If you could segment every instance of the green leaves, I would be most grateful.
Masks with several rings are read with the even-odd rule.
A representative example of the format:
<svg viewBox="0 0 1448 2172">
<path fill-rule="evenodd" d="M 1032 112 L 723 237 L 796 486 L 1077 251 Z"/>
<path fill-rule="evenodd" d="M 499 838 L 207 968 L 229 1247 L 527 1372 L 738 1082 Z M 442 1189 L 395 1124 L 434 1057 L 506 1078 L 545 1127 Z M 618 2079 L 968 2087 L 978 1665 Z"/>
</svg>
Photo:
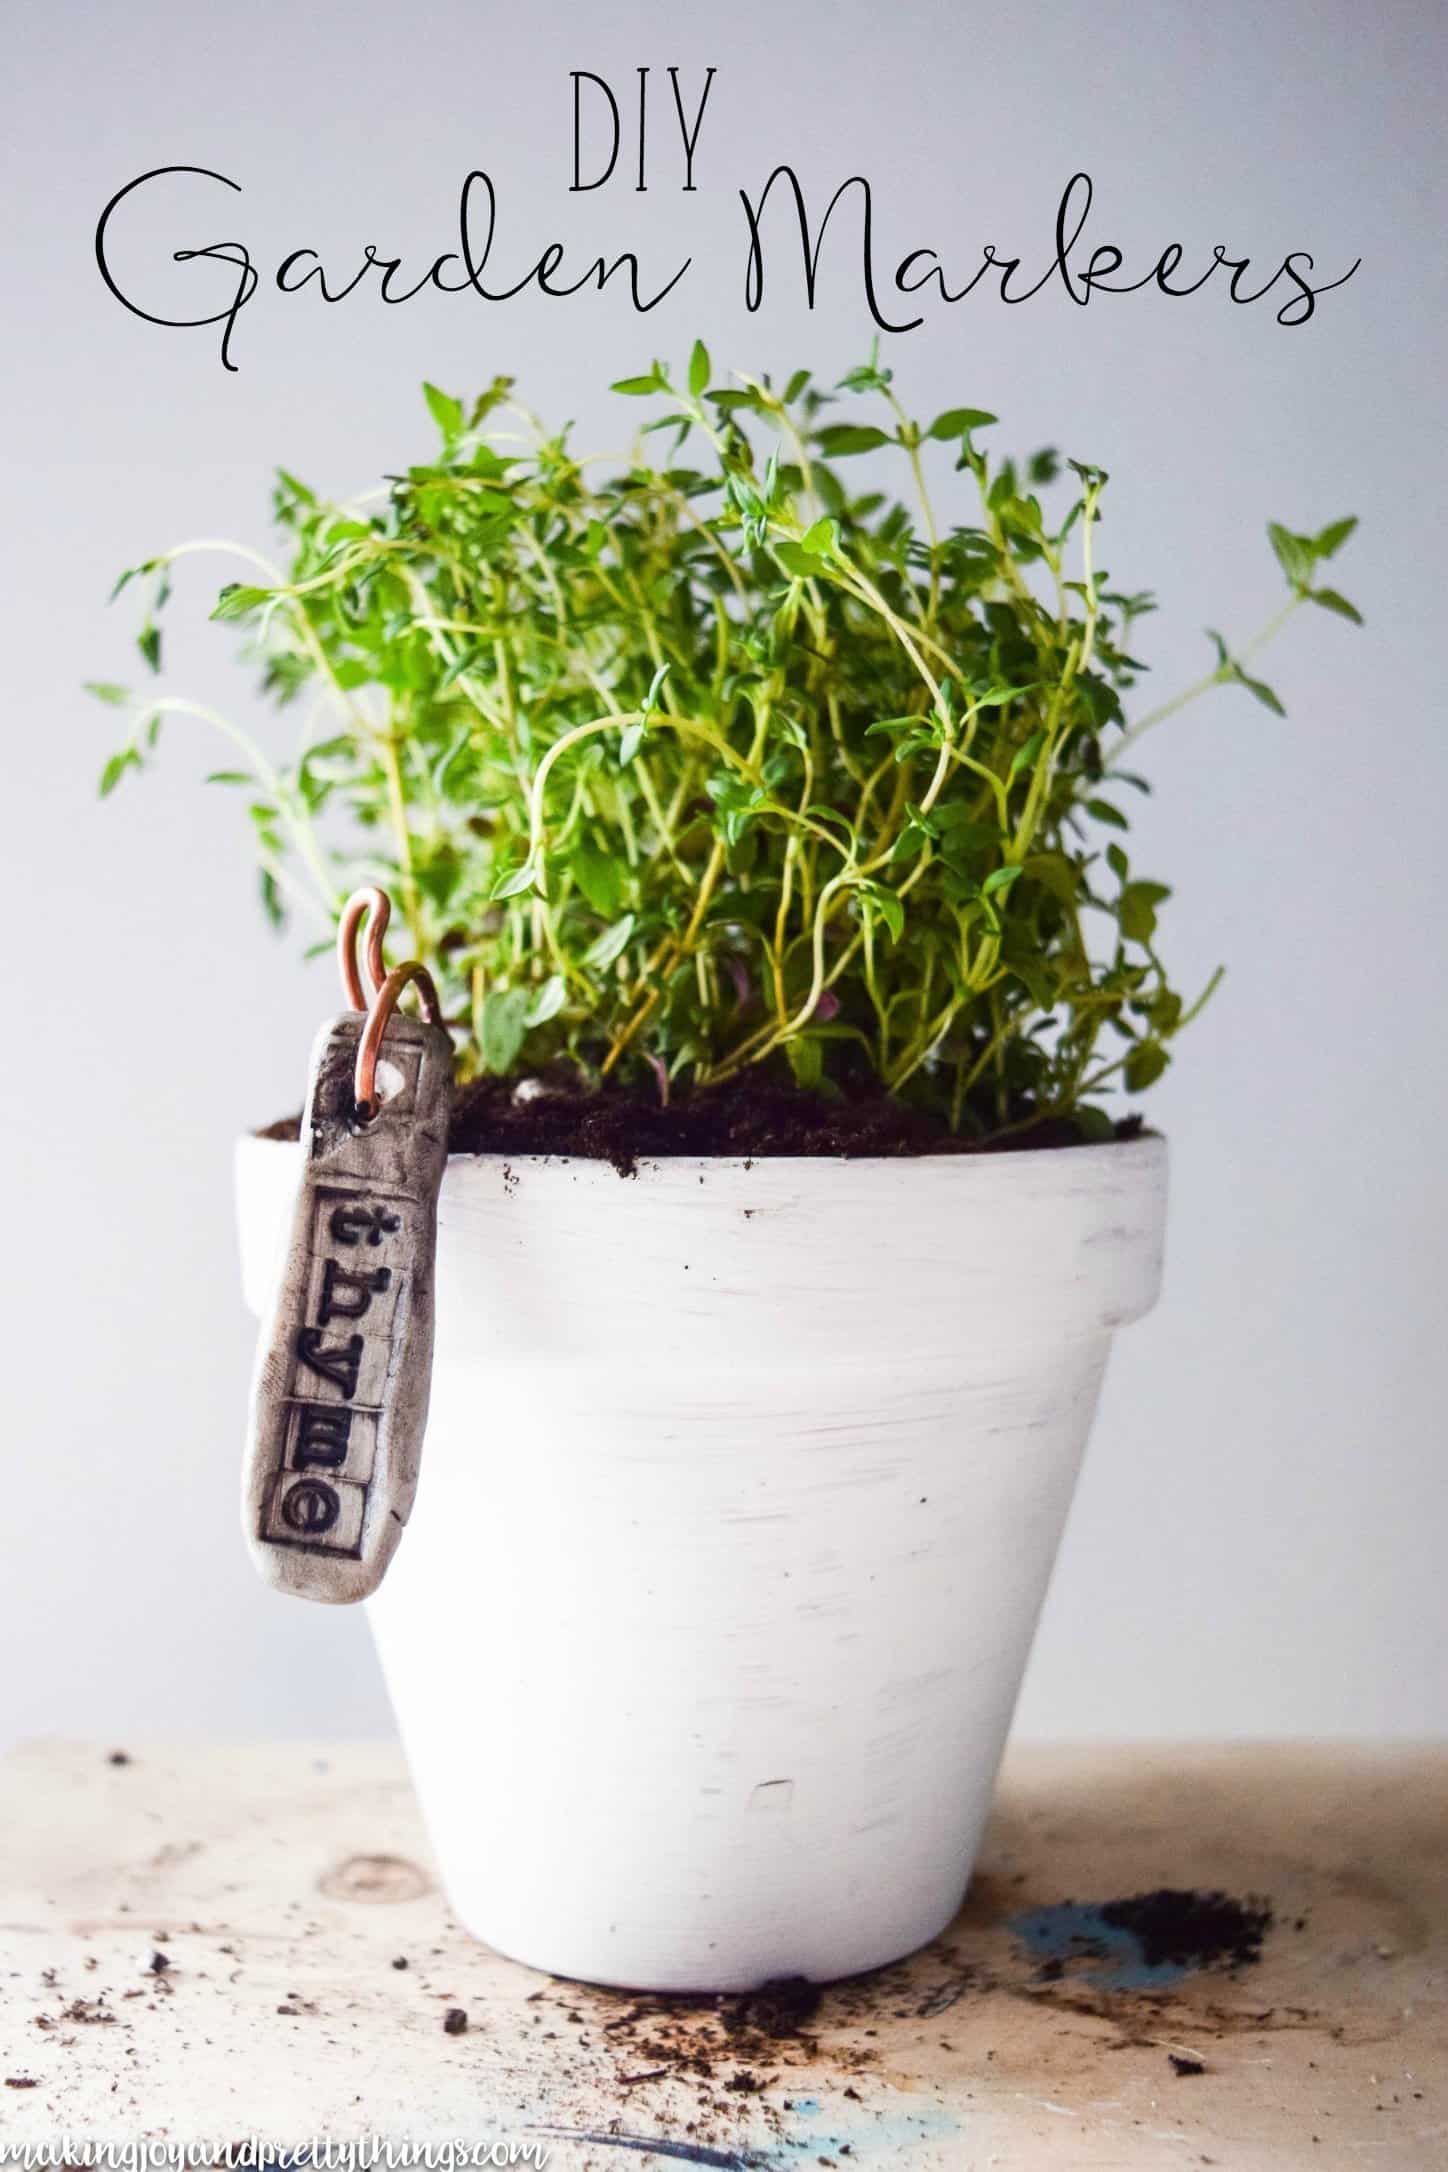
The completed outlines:
<svg viewBox="0 0 1448 2172">
<path fill-rule="evenodd" d="M 878 427 L 841 424 L 825 426 L 816 433 L 816 444 L 826 459 L 834 459 L 866 453 L 892 443 L 891 435 Z"/>
<path fill-rule="evenodd" d="M 542 888 L 538 864 L 529 857 L 521 866 L 504 873 L 494 881 L 489 893 L 493 901 L 504 901 Z"/>
<path fill-rule="evenodd" d="M 488 991 L 482 1003 L 480 1041 L 482 1068 L 488 1072 L 503 1076 L 511 1071 L 523 1042 L 531 1000 L 530 992 L 524 988 L 507 988 Z"/>
<path fill-rule="evenodd" d="M 995 424 L 999 418 L 987 411 L 970 407 L 958 407 L 944 412 L 935 418 L 925 435 L 931 440 L 950 441 L 968 436 L 972 432 Z"/>
<path fill-rule="evenodd" d="M 658 708 L 664 687 L 667 681 L 671 667 L 670 663 L 666 661 L 659 664 L 653 674 L 642 705 L 642 720 L 646 725 Z"/>
<path fill-rule="evenodd" d="M 98 797 L 107 798 L 128 770 L 142 768 L 142 759 L 138 750 L 133 746 L 129 746 L 111 755 L 104 764 L 98 786 Z"/>
<path fill-rule="evenodd" d="M 1047 743 L 1047 734 L 1043 728 L 1038 728 L 1012 756 L 1007 774 L 1009 783 L 1014 783 L 1019 775 L 1033 767 Z"/>
<path fill-rule="evenodd" d="M 424 397 L 428 408 L 442 435 L 444 446 L 449 448 L 462 433 L 464 425 L 464 410 L 461 402 L 432 384 L 425 381 L 423 388 Z"/>
<path fill-rule="evenodd" d="M 657 712 L 670 667 L 666 661 L 655 670 L 638 716 L 622 727 L 618 740 L 617 757 L 620 768 L 627 768 L 634 760 L 642 745 L 652 719 Z"/>
<path fill-rule="evenodd" d="M 1276 692 L 1264 681 L 1247 673 L 1240 662 L 1231 655 L 1222 636 L 1213 630 L 1208 628 L 1209 637 L 1217 650 L 1218 664 L 1215 676 L 1219 683 L 1240 685 L 1253 695 L 1256 700 L 1278 717 L 1285 717 L 1286 710 Z"/>
<path fill-rule="evenodd" d="M 1357 625 L 1363 624 L 1361 612 L 1335 589 L 1315 586 L 1318 564 L 1335 555 L 1358 526 L 1356 517 L 1346 517 L 1330 523 L 1314 536 L 1293 533 L 1277 522 L 1268 522 L 1268 539 L 1292 589 L 1302 600 L 1309 601 Z M 1261 698 L 1268 695 L 1268 706 L 1274 706 L 1276 697 L 1238 673 L 1239 679 Z"/>
<path fill-rule="evenodd" d="M 1310 591 L 1307 600 L 1359 626 L 1364 624 L 1362 615 L 1355 606 L 1338 592 L 1329 588 L 1320 588 Z"/>
<path fill-rule="evenodd" d="M 1038 1118 L 1075 1115 L 1081 1137 L 1111 1136 L 1111 1096 L 1150 1087 L 1191 1018 L 1160 957 L 1169 888 L 1132 864 L 1120 798 L 1145 780 L 1116 766 L 1149 594 L 1092 570 L 1105 472 L 1042 450 L 1019 462 L 979 450 L 996 417 L 966 404 L 914 421 L 877 352 L 830 391 L 805 370 L 714 385 L 709 349 L 696 340 L 677 372 L 659 361 L 614 389 L 659 401 L 618 466 L 577 458 L 565 431 L 487 444 L 482 426 L 512 389 L 501 377 L 472 400 L 424 384 L 434 450 L 412 466 L 403 445 L 382 492 L 342 505 L 282 471 L 272 503 L 282 541 L 275 583 L 256 581 L 249 548 L 211 615 L 236 633 L 278 722 L 252 739 L 249 721 L 186 702 L 159 703 L 100 772 L 104 795 L 149 760 L 162 708 L 231 740 L 211 781 L 238 788 L 263 909 L 276 922 L 308 890 L 325 911 L 361 879 L 387 883 L 412 948 L 435 972 L 463 1077 L 545 1070 L 684 1094 L 753 1067 L 824 1095 L 881 1088 L 977 1140 L 1020 1135 Z M 1345 518 L 1309 535 L 1272 523 L 1268 539 L 1296 604 L 1356 623 L 1357 611 L 1325 574 L 1355 526 Z M 124 573 L 117 590 L 140 598 L 138 645 L 148 673 L 158 670 L 170 559 L 155 556 Z M 1213 683 L 1239 685 L 1280 714 L 1250 641 L 1235 652 L 1217 635 Z M 99 677 L 87 689 L 105 708 L 127 707 L 125 686 Z M 854 470 L 850 461 L 889 449 L 905 457 Z"/>
<path fill-rule="evenodd" d="M 906 910 L 904 902 L 897 892 L 879 883 L 861 881 L 856 886 L 856 899 L 859 911 L 867 927 L 880 924 L 894 942 L 898 942 L 905 930 Z"/>
<path fill-rule="evenodd" d="M 584 951 L 580 962 L 585 969 L 592 972 L 603 972 L 620 958 L 632 935 L 636 922 L 635 913 L 627 912 L 614 922 Z"/>
<path fill-rule="evenodd" d="M 1132 1048 L 1124 1063 L 1124 1080 L 1128 1091 L 1134 1094 L 1143 1092 L 1160 1078 L 1169 1066 L 1169 1057 L 1165 1049 L 1157 1041 L 1145 1041 Z"/>
<path fill-rule="evenodd" d="M 1311 577 L 1315 554 L 1311 540 L 1296 536 L 1276 522 L 1269 522 L 1267 532 L 1274 552 L 1290 583 L 1296 586 L 1305 586 Z"/>
<path fill-rule="evenodd" d="M 785 1054 L 796 1085 L 804 1092 L 817 1092 L 823 1080 L 825 1044 L 816 1036 L 800 1034 L 791 1037 L 785 1044 Z"/>
<path fill-rule="evenodd" d="M 788 540 L 782 540 L 773 544 L 774 556 L 782 568 L 793 577 L 807 579 L 814 578 L 822 571 L 817 555 Z"/>
<path fill-rule="evenodd" d="M 1157 925 L 1156 908 L 1170 896 L 1170 888 L 1159 883 L 1134 880 L 1123 887 L 1118 906 L 1118 919 L 1122 934 L 1127 940 L 1149 946 L 1155 936 Z"/>
<path fill-rule="evenodd" d="M 1238 664 L 1233 671 L 1234 681 L 1249 691 L 1256 700 L 1278 717 L 1286 717 L 1286 711 L 1280 699 L 1272 688 L 1260 679 L 1250 675 Z"/>
<path fill-rule="evenodd" d="M 615 915 L 621 901 L 626 870 L 623 861 L 616 854 L 600 850 L 587 843 L 581 843 L 574 849 L 569 865 L 574 880 L 592 910 L 607 918 Z"/>
<path fill-rule="evenodd" d="M 1315 556 L 1320 559 L 1332 558 L 1358 527 L 1357 516 L 1349 516 L 1330 523 L 1314 538 L 1313 547 Z"/>
<path fill-rule="evenodd" d="M 649 396 L 658 392 L 666 392 L 671 389 L 667 373 L 663 365 L 656 361 L 650 372 L 644 375 L 631 376 L 614 382 L 610 389 L 617 393 L 635 397 Z M 695 356 L 703 352 L 701 343 L 695 342 Z M 703 356 L 707 364 L 707 353 Z"/>
<path fill-rule="evenodd" d="M 566 983 L 561 975 L 555 974 L 549 978 L 529 1001 L 524 1018 L 525 1029 L 531 1030 L 550 1021 L 563 1009 L 567 997 Z"/>
<path fill-rule="evenodd" d="M 213 622 L 226 623 L 244 620 L 270 601 L 273 593 L 269 590 L 247 584 L 231 583 L 222 589 L 210 615 Z"/>
</svg>

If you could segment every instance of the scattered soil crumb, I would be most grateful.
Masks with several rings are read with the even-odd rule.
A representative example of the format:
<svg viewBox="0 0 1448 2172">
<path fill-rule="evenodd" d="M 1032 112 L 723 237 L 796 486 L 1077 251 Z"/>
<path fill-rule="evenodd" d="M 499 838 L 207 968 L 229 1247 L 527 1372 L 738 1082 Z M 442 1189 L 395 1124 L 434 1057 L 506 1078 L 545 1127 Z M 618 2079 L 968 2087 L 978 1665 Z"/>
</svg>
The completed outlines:
<svg viewBox="0 0 1448 2172">
<path fill-rule="evenodd" d="M 468 2015 L 465 2009 L 455 2006 L 448 2009 L 443 2020 L 443 2026 L 445 2033 L 451 2036 L 459 2035 L 468 2029 Z"/>
<path fill-rule="evenodd" d="M 1273 1909 L 1266 1900 L 1253 1896 L 1241 1901 L 1219 1891 L 1162 1889 L 1102 1904 L 1099 1913 L 1105 1922 L 1136 1937 L 1145 1966 L 1224 1966 L 1234 1969 L 1261 1961 L 1263 1938 L 1273 1922 Z"/>
<path fill-rule="evenodd" d="M 1175 2075 L 1179 2078 L 1199 2076 L 1207 2071 L 1205 2062 L 1199 2058 L 1171 2053 L 1169 2057 L 1169 2063 Z"/>
<path fill-rule="evenodd" d="M 767 1983 L 758 1989 L 721 2002 L 723 2026 L 727 2035 L 738 2040 L 746 2035 L 761 2037 L 767 2041 L 801 2037 L 807 2024 L 817 2019 L 824 1995 L 822 1988 L 803 1977 L 784 1977 Z"/>
</svg>

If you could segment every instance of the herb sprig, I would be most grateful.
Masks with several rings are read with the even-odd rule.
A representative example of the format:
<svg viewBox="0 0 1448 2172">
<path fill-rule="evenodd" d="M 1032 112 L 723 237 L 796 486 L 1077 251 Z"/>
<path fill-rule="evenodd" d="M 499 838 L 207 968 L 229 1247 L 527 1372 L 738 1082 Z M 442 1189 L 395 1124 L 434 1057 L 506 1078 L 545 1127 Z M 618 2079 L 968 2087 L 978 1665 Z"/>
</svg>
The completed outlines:
<svg viewBox="0 0 1448 2172">
<path fill-rule="evenodd" d="M 1235 651 L 1214 633 L 1215 664 L 1199 683 L 1132 723 L 1123 706 L 1141 671 L 1132 642 L 1153 598 L 1119 588 L 1097 562 L 1105 473 L 1044 450 L 1023 464 L 986 455 L 993 414 L 961 406 L 918 424 L 875 359 L 825 391 L 807 373 L 718 384 L 700 342 L 680 377 L 660 364 L 613 389 L 662 404 L 622 463 L 588 461 L 514 405 L 503 377 L 470 405 L 425 386 L 441 447 L 369 500 L 339 506 L 280 471 L 273 504 L 286 564 L 245 552 L 247 579 L 223 588 L 212 617 L 243 629 L 266 697 L 298 718 L 290 750 L 274 759 L 248 730 L 190 700 L 146 701 L 100 780 L 103 793 L 146 762 L 168 715 L 212 723 L 236 751 L 212 780 L 246 793 L 266 911 L 279 922 L 295 901 L 328 921 L 357 880 L 384 880 L 441 987 L 463 1077 L 570 1063 L 588 1081 L 654 1081 L 662 1098 L 771 1065 L 826 1093 L 873 1082 L 980 1138 L 1063 1115 L 1104 1136 L 1103 1089 L 1150 1087 L 1219 976 L 1189 1004 L 1171 985 L 1157 943 L 1167 888 L 1132 862 L 1127 807 L 1147 782 L 1121 759 L 1144 734 L 1207 689 L 1235 683 L 1279 715 L 1280 699 L 1246 664 L 1304 603 L 1359 623 L 1356 608 L 1321 577 L 1356 525 L 1339 519 L 1315 535 L 1268 529 L 1290 593 L 1262 634 Z M 171 570 L 191 544 L 122 575 L 148 598 L 138 646 L 156 672 Z M 854 485 L 850 462 L 862 454 L 901 459 L 906 496 Z M 927 471 L 953 453 L 944 494 Z"/>
</svg>

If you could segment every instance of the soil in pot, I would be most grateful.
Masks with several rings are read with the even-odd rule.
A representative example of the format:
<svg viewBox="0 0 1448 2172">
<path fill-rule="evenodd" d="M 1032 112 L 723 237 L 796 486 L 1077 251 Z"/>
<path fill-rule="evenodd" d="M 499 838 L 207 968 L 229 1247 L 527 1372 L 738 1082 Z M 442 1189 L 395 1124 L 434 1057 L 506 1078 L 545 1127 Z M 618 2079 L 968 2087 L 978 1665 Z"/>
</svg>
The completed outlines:
<svg viewBox="0 0 1448 2172">
<path fill-rule="evenodd" d="M 457 1089 L 449 1132 L 452 1153 L 569 1156 L 606 1160 L 630 1175 L 641 1158 L 685 1157 L 757 1158 L 799 1156 L 893 1157 L 1013 1150 L 1055 1150 L 1102 1142 L 1102 1133 L 1069 1116 L 1023 1122 L 995 1140 L 983 1142 L 952 1133 L 942 1119 L 869 1088 L 828 1098 L 775 1079 L 753 1074 L 663 1104 L 653 1095 L 624 1087 L 582 1092 L 565 1077 L 487 1078 Z M 300 1120 L 292 1117 L 266 1128 L 264 1138 L 296 1139 Z M 1129 1115 L 1105 1135 L 1126 1140 L 1142 1133 L 1142 1119 Z"/>
</svg>

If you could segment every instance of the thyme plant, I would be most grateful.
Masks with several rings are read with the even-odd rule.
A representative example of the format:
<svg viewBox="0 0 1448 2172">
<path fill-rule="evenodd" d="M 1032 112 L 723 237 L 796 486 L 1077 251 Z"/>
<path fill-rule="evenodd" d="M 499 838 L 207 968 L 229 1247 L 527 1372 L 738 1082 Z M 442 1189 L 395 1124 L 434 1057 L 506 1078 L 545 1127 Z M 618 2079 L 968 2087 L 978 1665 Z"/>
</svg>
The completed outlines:
<svg viewBox="0 0 1448 2172">
<path fill-rule="evenodd" d="M 463 1078 L 569 1064 L 587 1081 L 640 1083 L 665 1098 L 787 1063 L 798 1085 L 827 1093 L 880 1088 L 980 1138 L 1073 1114 L 1088 1137 L 1108 1127 L 1096 1097 L 1112 1082 L 1147 1089 L 1216 981 L 1188 1004 L 1172 985 L 1157 944 L 1167 889 L 1132 862 L 1127 807 L 1146 782 L 1123 759 L 1156 724 L 1206 689 L 1235 683 L 1280 714 L 1278 696 L 1245 668 L 1255 649 L 1305 602 L 1358 621 L 1321 573 L 1355 526 L 1341 519 L 1314 535 L 1268 530 L 1289 594 L 1262 636 L 1234 652 L 1215 634 L 1216 663 L 1194 689 L 1128 722 L 1135 628 L 1153 599 L 1118 587 L 1097 562 L 1105 473 L 1044 450 L 1022 465 L 983 449 L 994 416 L 967 406 L 914 422 L 876 359 L 827 392 L 801 370 L 781 389 L 747 375 L 720 386 L 699 343 L 680 378 L 660 364 L 613 390 L 657 403 L 627 459 L 586 459 L 515 406 L 503 377 L 470 405 L 426 386 L 440 447 L 367 500 L 337 505 L 281 471 L 273 502 L 283 563 L 241 549 L 247 579 L 223 589 L 212 616 L 243 631 L 265 696 L 297 718 L 289 750 L 276 757 L 228 717 L 173 697 L 144 702 L 101 787 L 142 766 L 169 714 L 214 723 L 238 752 L 213 780 L 246 793 L 267 913 L 279 921 L 294 901 L 328 921 L 357 881 L 385 882 L 442 991 Z M 139 649 L 156 671 L 171 568 L 195 543 L 125 573 L 148 597 Z M 898 459 L 902 495 L 874 486 Z M 872 487 L 856 487 L 854 459 L 868 453 Z"/>
</svg>

